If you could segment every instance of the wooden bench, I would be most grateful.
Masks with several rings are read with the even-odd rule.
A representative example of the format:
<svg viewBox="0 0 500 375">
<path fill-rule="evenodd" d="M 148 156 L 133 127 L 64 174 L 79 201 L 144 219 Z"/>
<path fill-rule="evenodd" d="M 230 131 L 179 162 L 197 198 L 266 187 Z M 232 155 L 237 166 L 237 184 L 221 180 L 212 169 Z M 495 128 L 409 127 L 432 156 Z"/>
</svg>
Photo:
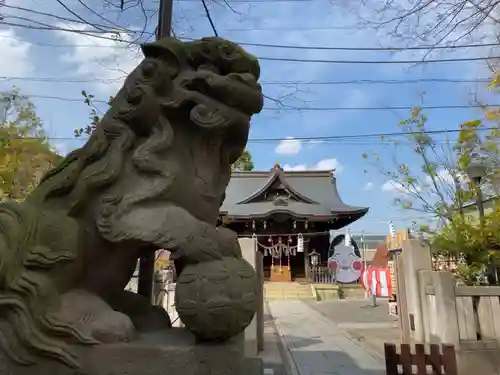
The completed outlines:
<svg viewBox="0 0 500 375">
<path fill-rule="evenodd" d="M 442 353 L 438 344 L 434 344 L 428 345 L 430 352 L 426 354 L 426 346 L 423 344 L 414 344 L 415 353 L 411 353 L 411 345 L 407 344 L 401 344 L 399 354 L 395 344 L 385 343 L 384 346 L 385 351 L 386 375 L 426 375 L 430 374 L 437 375 L 457 375 L 457 364 L 454 345 L 442 345 Z"/>
</svg>

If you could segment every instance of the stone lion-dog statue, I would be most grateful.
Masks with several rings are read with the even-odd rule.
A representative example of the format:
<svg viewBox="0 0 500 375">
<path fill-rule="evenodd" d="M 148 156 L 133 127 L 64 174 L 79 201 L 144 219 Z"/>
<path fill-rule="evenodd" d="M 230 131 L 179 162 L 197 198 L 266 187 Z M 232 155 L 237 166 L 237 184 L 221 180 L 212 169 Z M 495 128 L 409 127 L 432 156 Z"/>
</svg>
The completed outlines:
<svg viewBox="0 0 500 375">
<path fill-rule="evenodd" d="M 255 271 L 242 257 L 235 233 L 215 226 L 231 173 L 231 168 L 246 146 L 251 116 L 262 111 L 263 95 L 258 81 L 260 69 L 257 59 L 233 43 L 219 38 L 206 38 L 191 42 L 167 38 L 141 46 L 145 58 L 129 75 L 97 127 L 84 146 L 70 153 L 57 167 L 46 174 L 38 186 L 23 203 L 0 203 L 0 347 L 9 359 L 22 366 L 36 363 L 41 358 L 49 358 L 72 368 L 79 369 L 79 359 L 74 348 L 90 345 L 102 345 L 133 341 L 138 333 L 171 328 L 168 314 L 139 295 L 124 290 L 142 254 L 160 249 L 171 250 L 179 276 L 176 295 L 176 306 L 183 323 L 201 341 L 224 341 L 242 332 L 251 321 L 257 306 L 257 286 Z"/>
</svg>

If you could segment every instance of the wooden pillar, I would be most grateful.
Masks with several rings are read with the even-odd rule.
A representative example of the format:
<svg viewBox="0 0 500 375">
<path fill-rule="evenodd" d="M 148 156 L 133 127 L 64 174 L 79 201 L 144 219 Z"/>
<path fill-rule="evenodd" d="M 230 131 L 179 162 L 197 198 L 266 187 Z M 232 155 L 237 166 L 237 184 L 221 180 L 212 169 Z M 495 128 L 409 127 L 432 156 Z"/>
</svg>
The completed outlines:
<svg viewBox="0 0 500 375">
<path fill-rule="evenodd" d="M 310 280 L 309 257 L 308 258 L 309 250 L 309 246 L 310 240 L 308 240 L 304 239 L 304 263 L 306 280 L 309 284 Z"/>
<path fill-rule="evenodd" d="M 141 295 L 149 300 L 153 303 L 154 299 L 153 291 L 155 259 L 155 251 L 145 251 L 143 255 L 141 255 L 139 264 L 138 285 L 138 294 Z"/>
</svg>

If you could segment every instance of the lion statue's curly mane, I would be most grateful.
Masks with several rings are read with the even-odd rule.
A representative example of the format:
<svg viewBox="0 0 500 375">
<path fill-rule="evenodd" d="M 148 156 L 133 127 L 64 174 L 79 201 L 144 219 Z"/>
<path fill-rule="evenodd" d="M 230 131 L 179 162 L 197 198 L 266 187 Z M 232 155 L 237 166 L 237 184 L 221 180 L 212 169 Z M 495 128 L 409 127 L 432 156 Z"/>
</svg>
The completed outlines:
<svg viewBox="0 0 500 375">
<path fill-rule="evenodd" d="M 180 219 L 193 220 L 193 231 L 210 238 L 230 175 L 230 166 L 240 155 L 246 144 L 251 116 L 262 109 L 263 101 L 260 87 L 257 82 L 260 73 L 257 60 L 233 43 L 217 38 L 207 38 L 187 43 L 167 38 L 141 47 L 145 58 L 127 78 L 123 87 L 111 102 L 110 108 L 84 146 L 72 152 L 54 169 L 45 175 L 40 184 L 23 204 L 4 203 L 0 205 L 0 346 L 12 361 L 22 365 L 34 364 L 37 356 L 49 357 L 75 368 L 80 366 L 72 345 L 93 345 L 101 342 L 84 328 L 84 319 L 78 322 L 65 321 L 55 314 L 64 293 L 79 288 L 87 289 L 107 302 L 118 292 L 134 267 L 142 247 L 157 248 L 169 245 L 174 251 L 182 247 L 183 242 L 194 246 L 193 234 L 186 234 L 187 241 L 176 235 L 175 223 L 156 228 L 150 223 L 162 221 L 147 217 L 144 224 L 134 215 L 145 207 L 165 205 L 164 213 L 173 206 Z M 122 255 L 117 249 L 130 255 L 126 265 L 120 265 L 113 283 L 105 279 L 98 285 L 93 268 L 99 270 L 101 257 L 90 267 L 93 257 L 101 256 L 113 261 Z M 217 258 L 216 244 L 211 251 L 207 241 L 205 256 Z M 191 196 L 183 198 L 182 189 L 188 186 L 193 186 L 184 193 Z M 197 261 L 194 251 L 191 260 Z M 172 219 L 168 214 L 164 221 Z M 188 249 L 184 255 L 191 256 Z"/>
</svg>

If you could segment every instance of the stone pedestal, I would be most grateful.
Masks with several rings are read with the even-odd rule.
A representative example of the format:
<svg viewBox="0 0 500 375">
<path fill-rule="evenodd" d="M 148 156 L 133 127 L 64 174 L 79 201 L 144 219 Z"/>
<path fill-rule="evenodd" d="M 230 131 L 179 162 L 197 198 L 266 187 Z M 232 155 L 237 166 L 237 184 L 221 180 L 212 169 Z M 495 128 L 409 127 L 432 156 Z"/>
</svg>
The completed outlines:
<svg viewBox="0 0 500 375">
<path fill-rule="evenodd" d="M 253 366 L 249 366 L 244 360 L 243 341 L 241 335 L 223 344 L 195 344 L 193 335 L 185 329 L 175 328 L 174 329 L 142 335 L 135 341 L 127 344 L 103 345 L 93 347 L 81 348 L 79 353 L 82 365 L 82 370 L 73 370 L 58 363 L 48 360 L 42 360 L 36 365 L 26 367 L 13 365 L 0 353 L 0 375 L 39 375 L 43 374 L 62 375 L 156 375 L 164 374 L 173 375 L 254 375 Z"/>
<path fill-rule="evenodd" d="M 257 340 L 258 334 L 257 332 L 258 328 L 258 319 L 257 315 L 261 312 L 257 311 L 252 321 L 249 326 L 245 329 L 244 333 L 245 341 L 245 357 L 255 357 L 258 353 L 258 344 Z M 256 239 L 252 238 L 240 238 L 238 241 L 241 249 L 243 258 L 255 269 L 258 262 L 257 259 L 257 246 Z M 260 279 L 258 283 L 263 283 Z"/>
</svg>

